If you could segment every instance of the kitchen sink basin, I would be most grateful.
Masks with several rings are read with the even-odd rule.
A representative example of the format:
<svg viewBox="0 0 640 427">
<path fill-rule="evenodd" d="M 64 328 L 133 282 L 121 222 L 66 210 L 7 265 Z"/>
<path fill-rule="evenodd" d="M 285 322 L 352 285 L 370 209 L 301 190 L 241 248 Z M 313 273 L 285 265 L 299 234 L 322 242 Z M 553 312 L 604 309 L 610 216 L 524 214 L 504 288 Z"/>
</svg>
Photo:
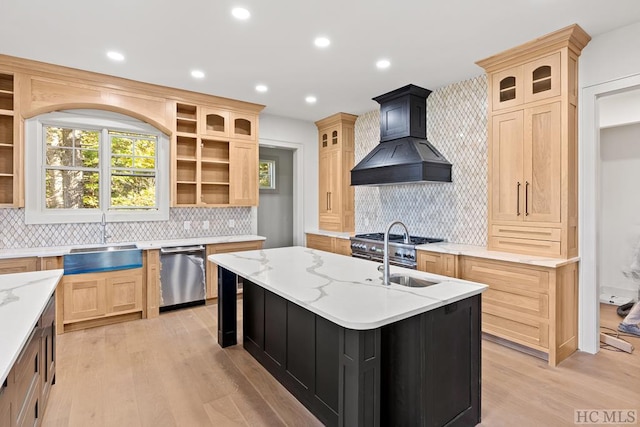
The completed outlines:
<svg viewBox="0 0 640 427">
<path fill-rule="evenodd" d="M 402 275 L 398 274 L 392 274 L 390 277 L 390 282 L 403 286 L 420 288 L 418 287 L 425 287 L 437 284 L 438 282 L 434 282 L 409 276 Z"/>
<path fill-rule="evenodd" d="M 80 248 L 72 249 L 69 254 L 64 255 L 64 274 L 67 275 L 122 270 L 142 267 L 142 250 L 138 249 L 136 245 L 129 244 L 127 245 L 108 245 L 85 248 Z"/>
</svg>

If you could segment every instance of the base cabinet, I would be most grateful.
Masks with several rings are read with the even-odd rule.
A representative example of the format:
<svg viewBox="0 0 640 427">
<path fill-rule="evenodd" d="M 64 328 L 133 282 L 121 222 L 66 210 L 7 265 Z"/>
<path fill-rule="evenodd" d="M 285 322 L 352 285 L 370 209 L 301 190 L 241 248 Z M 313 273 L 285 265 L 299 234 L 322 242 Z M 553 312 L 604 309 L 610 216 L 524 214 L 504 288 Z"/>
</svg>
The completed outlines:
<svg viewBox="0 0 640 427">
<path fill-rule="evenodd" d="M 243 343 L 246 350 L 255 358 L 299 400 L 326 425 L 331 426 L 473 426 L 480 422 L 480 295 L 473 297 L 373 330 L 351 330 L 335 324 L 245 279 L 243 302 Z"/>
<path fill-rule="evenodd" d="M 455 255 L 424 251 L 418 251 L 417 258 L 417 269 L 425 272 L 457 278 L 458 276 L 458 257 Z"/>
<path fill-rule="evenodd" d="M 306 233 L 306 246 L 310 248 L 331 252 L 347 256 L 351 256 L 351 244 L 350 239 L 331 236 L 310 233 Z"/>
<path fill-rule="evenodd" d="M 5 427 L 39 426 L 42 420 L 51 388 L 55 381 L 55 298 L 53 295 L 48 302 L 45 309 L 9 373 L 6 380 L 0 387 L 0 426 Z"/>
<path fill-rule="evenodd" d="M 62 299 L 63 325 L 59 325 L 58 332 L 61 332 L 112 323 L 119 321 L 142 318 L 143 310 L 143 268 L 107 272 L 70 275 L 63 276 L 61 284 L 58 288 L 62 290 L 63 295 L 58 297 Z"/>
<path fill-rule="evenodd" d="M 206 257 L 215 254 L 244 251 L 258 250 L 262 249 L 264 241 L 258 241 L 234 242 L 229 243 L 211 244 L 206 246 Z M 218 294 L 218 269 L 217 265 L 207 262 L 206 275 L 206 291 L 205 296 L 207 300 L 217 298 Z"/>
</svg>

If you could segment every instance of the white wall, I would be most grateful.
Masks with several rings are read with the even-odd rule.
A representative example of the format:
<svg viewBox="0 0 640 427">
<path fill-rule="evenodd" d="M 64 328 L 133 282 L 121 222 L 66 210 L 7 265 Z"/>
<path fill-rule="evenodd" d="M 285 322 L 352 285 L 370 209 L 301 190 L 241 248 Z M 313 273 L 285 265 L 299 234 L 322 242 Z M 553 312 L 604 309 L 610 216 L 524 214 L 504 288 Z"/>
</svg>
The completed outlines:
<svg viewBox="0 0 640 427">
<path fill-rule="evenodd" d="M 601 203 L 599 243 L 599 276 L 600 294 L 622 296 L 636 299 L 638 295 L 640 262 L 637 251 L 640 244 L 640 193 L 637 188 L 640 181 L 640 123 L 603 129 L 600 136 L 601 180 Z"/>
<path fill-rule="evenodd" d="M 294 156 L 294 186 L 301 186 L 303 190 L 297 194 L 302 194 L 302 230 L 318 228 L 318 161 L 317 128 L 313 122 L 300 120 L 265 114 L 260 114 L 260 122 L 259 137 L 261 146 L 273 146 L 285 148 L 302 148 L 303 157 L 301 163 L 301 170 L 296 169 L 296 160 Z M 298 240 L 297 244 L 303 245 L 304 240 Z M 296 244 L 296 236 L 294 236 L 294 244 Z"/>
<path fill-rule="evenodd" d="M 640 73 L 640 22 L 608 32 L 594 37 L 583 51 L 580 60 L 580 86 L 585 87 Z"/>
</svg>

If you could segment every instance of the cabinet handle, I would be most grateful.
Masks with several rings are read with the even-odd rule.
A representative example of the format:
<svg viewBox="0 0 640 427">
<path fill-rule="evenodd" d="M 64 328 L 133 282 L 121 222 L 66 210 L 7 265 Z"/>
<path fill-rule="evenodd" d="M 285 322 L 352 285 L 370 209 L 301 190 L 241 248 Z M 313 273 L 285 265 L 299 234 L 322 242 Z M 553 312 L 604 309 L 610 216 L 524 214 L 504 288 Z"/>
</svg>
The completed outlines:
<svg viewBox="0 0 640 427">
<path fill-rule="evenodd" d="M 528 199 L 529 187 L 529 183 L 527 180 L 525 183 L 525 216 L 527 216 L 529 215 L 528 208 Z"/>
<path fill-rule="evenodd" d="M 517 182 L 517 216 L 519 216 L 521 215 L 520 208 L 520 191 L 521 183 L 519 182 Z"/>
<path fill-rule="evenodd" d="M 328 212 L 329 208 L 329 192 L 327 192 L 326 195 L 326 201 L 325 206 L 326 204 L 326 209 Z"/>
<path fill-rule="evenodd" d="M 329 210 L 332 210 L 332 193 L 330 192 L 328 193 L 329 197 Z"/>
</svg>

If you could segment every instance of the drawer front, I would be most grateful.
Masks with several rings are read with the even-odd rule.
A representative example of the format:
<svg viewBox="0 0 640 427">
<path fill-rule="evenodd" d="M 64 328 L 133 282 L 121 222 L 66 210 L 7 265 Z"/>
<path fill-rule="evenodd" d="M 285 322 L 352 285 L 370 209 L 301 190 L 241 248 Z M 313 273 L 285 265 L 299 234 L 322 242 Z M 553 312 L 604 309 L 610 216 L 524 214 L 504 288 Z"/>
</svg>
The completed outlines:
<svg viewBox="0 0 640 427">
<path fill-rule="evenodd" d="M 336 238 L 334 242 L 335 244 L 335 248 L 334 246 L 335 253 L 347 256 L 351 256 L 351 241 L 347 239 L 337 238 Z"/>
<path fill-rule="evenodd" d="M 491 226 L 491 236 L 522 239 L 533 240 L 539 240 L 559 242 L 561 239 L 561 228 L 531 227 L 508 225 L 497 225 L 495 224 Z"/>
<path fill-rule="evenodd" d="M 483 303 L 482 318 L 482 331 L 499 337 L 507 339 L 526 346 L 531 346 L 542 351 L 547 351 L 549 346 L 548 322 L 540 320 L 519 316 L 514 312 L 508 312 L 495 307 L 485 307 Z"/>
<path fill-rule="evenodd" d="M 30 339 L 14 365 L 14 382 L 13 387 L 14 393 L 14 400 L 17 412 L 13 415 L 23 412 L 23 407 L 30 398 L 30 394 L 36 391 L 39 395 L 40 373 L 41 362 L 40 357 L 40 335 L 36 326 L 35 333 Z"/>
<path fill-rule="evenodd" d="M 490 289 L 494 289 L 526 296 L 530 293 L 548 293 L 549 287 L 550 273 L 546 269 L 520 265 L 511 263 L 480 259 L 476 258 L 464 257 L 462 261 L 461 274 L 461 278 L 467 280 L 475 281 L 489 285 Z"/>
<path fill-rule="evenodd" d="M 493 250 L 517 253 L 542 256 L 561 257 L 561 243 L 557 242 L 541 240 L 523 239 L 501 237 L 489 236 L 489 249 Z"/>
<path fill-rule="evenodd" d="M 520 314 L 525 314 L 542 319 L 548 319 L 549 315 L 549 306 L 548 295 L 544 293 L 532 292 L 517 289 L 513 291 L 507 290 L 499 286 L 492 286 L 484 292 L 482 298 L 483 312 L 486 307 L 492 306 L 493 307 L 514 310 Z"/>
</svg>

